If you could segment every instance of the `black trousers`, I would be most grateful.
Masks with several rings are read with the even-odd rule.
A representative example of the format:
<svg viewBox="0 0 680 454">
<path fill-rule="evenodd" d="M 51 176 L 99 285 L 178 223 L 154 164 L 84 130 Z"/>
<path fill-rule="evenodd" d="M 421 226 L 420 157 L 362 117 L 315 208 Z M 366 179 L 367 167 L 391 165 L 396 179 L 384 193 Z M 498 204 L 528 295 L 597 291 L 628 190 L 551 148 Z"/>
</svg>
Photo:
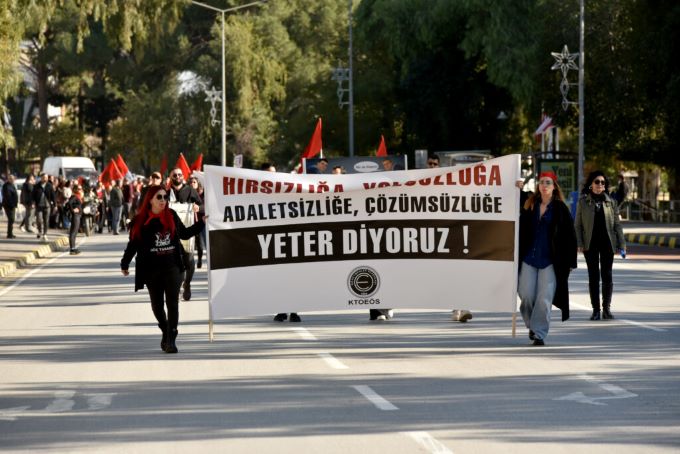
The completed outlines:
<svg viewBox="0 0 680 454">
<path fill-rule="evenodd" d="M 195 270 L 195 263 L 193 253 L 183 252 L 183 258 L 184 264 L 186 268 L 186 274 L 184 280 L 185 285 L 190 284 L 192 280 Z"/>
<path fill-rule="evenodd" d="M 76 249 L 76 237 L 78 233 L 80 227 L 81 219 L 81 215 L 73 213 L 71 216 L 71 222 L 69 232 L 69 245 L 71 250 Z"/>
<path fill-rule="evenodd" d="M 614 255 L 610 245 L 598 246 L 600 245 L 591 245 L 591 249 L 583 252 L 586 260 L 588 270 L 589 284 L 594 287 L 599 285 L 601 279 L 603 286 L 613 283 L 612 271 Z"/>
<path fill-rule="evenodd" d="M 184 278 L 184 272 L 181 272 L 179 268 L 174 266 L 169 269 L 158 269 L 149 271 L 147 278 L 146 284 L 151 301 L 152 310 L 156 319 L 161 327 L 167 325 L 170 330 L 176 330 L 178 325 L 179 315 L 178 304 L 179 306 L 179 295 L 180 287 Z M 166 315 L 165 306 L 167 306 L 167 318 Z"/>
<path fill-rule="evenodd" d="M 13 227 L 15 220 L 15 218 L 16 208 L 11 208 L 5 207 L 4 209 L 7 216 L 7 236 L 9 237 L 13 236 Z"/>
</svg>

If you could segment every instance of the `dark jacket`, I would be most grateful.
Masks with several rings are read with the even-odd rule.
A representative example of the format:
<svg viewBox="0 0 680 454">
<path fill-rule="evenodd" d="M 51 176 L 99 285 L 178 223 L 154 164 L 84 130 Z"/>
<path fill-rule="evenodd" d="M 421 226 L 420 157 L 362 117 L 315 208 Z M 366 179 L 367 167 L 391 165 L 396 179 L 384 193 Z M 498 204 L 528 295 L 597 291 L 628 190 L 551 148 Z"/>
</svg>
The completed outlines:
<svg viewBox="0 0 680 454">
<path fill-rule="evenodd" d="M 576 212 L 575 227 L 577 238 L 577 245 L 586 251 L 589 250 L 595 222 L 595 201 L 590 194 L 581 194 L 578 203 Z M 618 249 L 626 249 L 625 239 L 619 217 L 619 211 L 616 202 L 610 195 L 604 193 L 604 201 L 602 205 L 604 213 L 606 232 L 611 244 L 612 251 L 614 252 Z"/>
<path fill-rule="evenodd" d="M 199 195 L 195 189 L 191 185 L 184 184 L 178 191 L 175 187 L 171 185 L 170 190 L 174 195 L 175 200 L 174 201 L 182 203 L 193 203 L 201 205 L 202 201 Z"/>
<path fill-rule="evenodd" d="M 550 243 L 550 256 L 556 276 L 556 291 L 552 303 L 562 311 L 562 321 L 566 321 L 569 317 L 569 297 L 568 280 L 571 269 L 577 268 L 577 255 L 576 236 L 573 221 L 568 207 L 562 202 L 553 200 L 553 218 L 549 227 Z M 535 226 L 533 220 L 533 212 L 531 208 L 525 210 L 522 205 L 520 216 L 519 241 L 519 256 L 520 268 L 523 259 L 531 248 L 535 234 Z"/>
<path fill-rule="evenodd" d="M 32 194 L 34 185 L 27 180 L 23 183 L 21 192 L 20 201 L 23 205 L 33 205 L 33 199 Z"/>
<path fill-rule="evenodd" d="M 126 248 L 120 265 L 122 270 L 128 270 L 131 261 L 136 254 L 137 256 L 136 262 L 135 283 L 135 291 L 143 288 L 147 280 L 147 274 L 153 266 L 150 262 L 154 261 L 151 249 L 155 247 L 156 233 L 160 232 L 162 228 L 161 222 L 157 219 L 153 219 L 146 226 L 142 227 L 141 238 L 136 240 L 130 239 Z M 175 227 L 175 234 L 170 240 L 170 244 L 173 248 L 173 255 L 170 266 L 177 266 L 181 271 L 185 271 L 185 265 L 182 258 L 183 249 L 180 242 L 180 239 L 186 240 L 199 233 L 204 226 L 204 222 L 200 220 L 188 228 L 184 226 L 175 211 L 171 210 L 174 219 Z"/>
<path fill-rule="evenodd" d="M 36 183 L 33 188 L 33 200 L 37 208 L 45 208 L 54 206 L 55 202 L 55 193 L 52 185 L 49 181 L 44 184 L 42 183 Z M 41 204 L 42 196 L 45 195 L 44 199 L 43 204 Z"/>
<path fill-rule="evenodd" d="M 83 204 L 81 200 L 74 194 L 65 202 L 64 207 L 66 215 L 71 218 L 74 214 L 78 216 L 82 215 L 83 208 Z M 75 211 L 76 207 L 78 210 L 77 214 Z"/>
<path fill-rule="evenodd" d="M 17 207 L 19 198 L 17 190 L 14 184 L 7 181 L 2 187 L 2 207 L 9 209 L 13 209 Z"/>
</svg>

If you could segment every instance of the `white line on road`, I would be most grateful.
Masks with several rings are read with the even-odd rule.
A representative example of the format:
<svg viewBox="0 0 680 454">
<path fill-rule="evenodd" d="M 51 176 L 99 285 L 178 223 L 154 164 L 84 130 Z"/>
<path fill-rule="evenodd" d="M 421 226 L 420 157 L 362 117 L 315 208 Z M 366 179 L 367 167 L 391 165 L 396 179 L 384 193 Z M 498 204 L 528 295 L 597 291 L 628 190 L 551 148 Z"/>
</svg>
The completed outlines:
<svg viewBox="0 0 680 454">
<path fill-rule="evenodd" d="M 325 352 L 321 352 L 316 354 L 323 359 L 329 366 L 335 369 L 348 369 L 349 367 L 336 358 L 331 355 L 330 353 Z"/>
<path fill-rule="evenodd" d="M 22 406 L 18 407 L 14 407 L 10 408 L 0 409 L 0 421 L 12 421 L 16 420 L 19 416 L 25 416 L 26 410 L 30 408 L 30 406 Z"/>
<path fill-rule="evenodd" d="M 304 339 L 307 340 L 317 340 L 317 338 L 310 332 L 305 328 L 290 328 L 294 331 Z"/>
<path fill-rule="evenodd" d="M 88 408 L 91 410 L 100 410 L 106 408 L 110 406 L 113 398 L 117 393 L 92 393 L 83 395 L 87 398 Z"/>
<path fill-rule="evenodd" d="M 423 431 L 415 431 L 413 432 L 402 432 L 403 434 L 408 436 L 412 438 L 417 443 L 428 452 L 434 454 L 452 454 L 454 453 L 428 433 Z"/>
<path fill-rule="evenodd" d="M 353 385 L 352 387 L 354 388 L 379 409 L 385 411 L 389 411 L 398 410 L 398 408 L 378 394 L 367 385 Z"/>
<path fill-rule="evenodd" d="M 47 412 L 59 412 L 70 411 L 75 406 L 75 402 L 72 398 L 76 392 L 72 390 L 64 390 L 55 392 L 55 399 L 42 411 Z"/>
<path fill-rule="evenodd" d="M 632 393 L 618 386 L 602 382 L 586 374 L 584 374 L 577 377 L 595 385 L 612 394 L 611 396 L 593 397 L 588 396 L 581 392 L 576 392 L 557 398 L 552 399 L 554 400 L 569 400 L 592 405 L 607 405 L 601 400 L 621 399 L 637 397 L 637 394 Z"/>
<path fill-rule="evenodd" d="M 615 320 L 631 325 L 636 326 L 647 329 L 657 332 L 666 332 L 667 330 L 631 320 L 617 318 Z M 590 311 L 593 309 L 584 305 L 571 303 L 570 306 L 583 310 Z"/>
<path fill-rule="evenodd" d="M 64 256 L 69 254 L 69 251 L 65 251 L 54 257 L 42 265 L 32 270 L 23 276 L 8 287 L 0 290 L 0 297 L 4 296 L 4 295 L 20 285 L 27 279 L 39 271 L 51 264 L 58 259 Z M 79 246 L 87 241 L 86 237 L 77 244 Z"/>
</svg>

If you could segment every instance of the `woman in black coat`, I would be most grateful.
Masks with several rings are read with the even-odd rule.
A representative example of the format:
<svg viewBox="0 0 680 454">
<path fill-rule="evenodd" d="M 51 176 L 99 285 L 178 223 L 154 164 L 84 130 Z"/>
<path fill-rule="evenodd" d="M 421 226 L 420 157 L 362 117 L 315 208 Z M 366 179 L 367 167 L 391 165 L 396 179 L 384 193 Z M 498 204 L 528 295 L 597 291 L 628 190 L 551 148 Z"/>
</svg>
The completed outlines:
<svg viewBox="0 0 680 454">
<path fill-rule="evenodd" d="M 185 265 L 183 261 L 183 250 L 179 239 L 186 240 L 199 233 L 204 226 L 204 217 L 190 227 L 185 227 L 177 215 L 168 205 L 168 192 L 162 186 L 151 186 L 148 190 L 135 218 L 130 233 L 130 238 L 121 262 L 122 275 L 128 276 L 131 259 L 136 255 L 135 292 L 146 285 L 150 296 L 152 309 L 162 333 L 161 349 L 167 353 L 177 353 L 176 341 L 179 316 L 178 307 L 180 287 L 184 279 Z M 167 306 L 167 318 L 164 307 Z"/>
<path fill-rule="evenodd" d="M 80 226 L 83 205 L 82 200 L 83 195 L 81 187 L 76 184 L 72 187 L 72 192 L 68 199 L 64 205 L 64 214 L 70 218 L 69 233 L 69 238 L 70 254 L 73 255 L 80 254 L 80 250 L 76 248 L 76 239 Z"/>
<path fill-rule="evenodd" d="M 577 267 L 576 239 L 573 222 L 555 174 L 551 172 L 544 172 L 540 174 L 536 192 L 530 195 L 522 207 L 520 215 L 519 249 L 520 269 L 518 293 L 521 299 L 520 311 L 534 345 L 544 345 L 549 329 L 551 309 L 553 304 L 562 310 L 562 321 L 569 319 L 569 301 L 568 278 L 571 270 Z"/>
</svg>

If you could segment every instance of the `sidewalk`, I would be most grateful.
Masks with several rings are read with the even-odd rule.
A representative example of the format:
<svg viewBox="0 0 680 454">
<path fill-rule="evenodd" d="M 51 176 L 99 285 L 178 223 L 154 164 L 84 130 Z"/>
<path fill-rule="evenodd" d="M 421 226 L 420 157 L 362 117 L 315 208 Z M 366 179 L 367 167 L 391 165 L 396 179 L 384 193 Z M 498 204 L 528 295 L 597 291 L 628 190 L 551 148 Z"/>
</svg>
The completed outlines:
<svg viewBox="0 0 680 454">
<path fill-rule="evenodd" d="M 26 266 L 34 262 L 38 258 L 46 257 L 52 252 L 61 250 L 63 248 L 68 247 L 68 236 L 66 230 L 48 229 L 48 234 L 49 242 L 44 243 L 36 237 L 35 233 L 20 231 L 18 221 L 14 226 L 14 234 L 17 237 L 13 239 L 7 239 L 7 226 L 6 217 L 3 213 L 0 219 L 0 280 L 14 272 L 19 268 Z"/>
</svg>

